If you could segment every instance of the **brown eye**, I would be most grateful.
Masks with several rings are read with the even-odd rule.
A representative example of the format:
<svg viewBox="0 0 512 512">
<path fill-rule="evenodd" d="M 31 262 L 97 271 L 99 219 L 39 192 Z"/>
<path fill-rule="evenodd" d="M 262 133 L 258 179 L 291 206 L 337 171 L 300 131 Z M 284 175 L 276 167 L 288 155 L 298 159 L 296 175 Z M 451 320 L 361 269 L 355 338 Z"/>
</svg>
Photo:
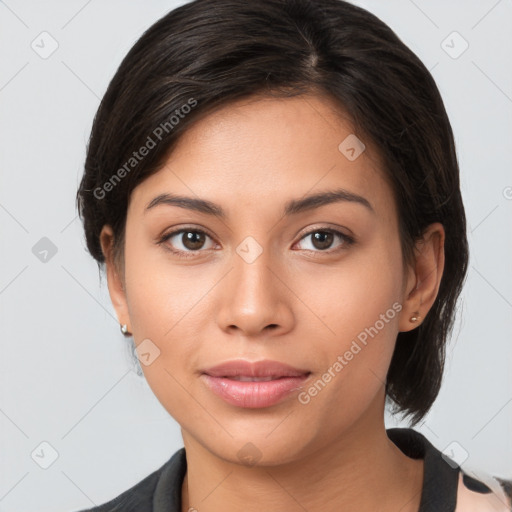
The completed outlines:
<svg viewBox="0 0 512 512">
<path fill-rule="evenodd" d="M 332 252 L 346 248 L 354 243 L 356 241 L 352 237 L 344 234 L 336 230 L 328 229 L 318 229 L 311 231 L 302 237 L 301 242 L 308 239 L 311 240 L 310 247 L 302 247 L 302 249 L 318 252 Z M 341 241 L 335 249 L 330 249 L 337 238 Z"/>
<path fill-rule="evenodd" d="M 328 249 L 331 245 L 335 236 L 329 232 L 319 231 L 312 234 L 312 241 L 315 248 L 323 250 Z"/>
<path fill-rule="evenodd" d="M 195 254 L 193 253 L 205 252 L 205 250 L 213 248 L 213 242 L 210 236 L 202 230 L 196 229 L 180 229 L 167 234 L 163 236 L 159 243 L 164 243 L 170 246 L 171 251 L 184 256 L 190 256 Z M 210 242 L 210 247 L 206 246 L 209 238 Z"/>
<path fill-rule="evenodd" d="M 201 249 L 204 244 L 205 240 L 205 234 L 197 232 L 191 231 L 185 231 L 181 236 L 181 241 L 184 246 L 188 249 L 192 250 L 196 250 Z"/>
</svg>

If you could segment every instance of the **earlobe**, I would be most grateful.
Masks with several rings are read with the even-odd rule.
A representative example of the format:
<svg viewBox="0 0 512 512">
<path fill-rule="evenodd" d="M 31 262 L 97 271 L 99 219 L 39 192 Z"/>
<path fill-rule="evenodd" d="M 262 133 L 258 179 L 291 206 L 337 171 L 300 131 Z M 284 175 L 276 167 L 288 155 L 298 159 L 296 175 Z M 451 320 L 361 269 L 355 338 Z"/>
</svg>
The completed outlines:
<svg viewBox="0 0 512 512">
<path fill-rule="evenodd" d="M 399 324 L 399 332 L 407 332 L 420 325 L 432 306 L 437 296 L 444 269 L 444 248 L 445 232 L 441 223 L 432 223 L 424 232 L 422 238 L 415 244 L 415 258 L 414 267 L 410 268 L 403 306 L 402 314 Z"/>
<path fill-rule="evenodd" d="M 124 276 L 121 276 L 116 264 L 114 256 L 114 234 L 110 225 L 104 225 L 99 237 L 102 250 L 105 257 L 105 263 L 108 286 L 110 298 L 116 312 L 120 325 L 126 325 L 126 332 L 131 333 L 124 281 Z"/>
</svg>

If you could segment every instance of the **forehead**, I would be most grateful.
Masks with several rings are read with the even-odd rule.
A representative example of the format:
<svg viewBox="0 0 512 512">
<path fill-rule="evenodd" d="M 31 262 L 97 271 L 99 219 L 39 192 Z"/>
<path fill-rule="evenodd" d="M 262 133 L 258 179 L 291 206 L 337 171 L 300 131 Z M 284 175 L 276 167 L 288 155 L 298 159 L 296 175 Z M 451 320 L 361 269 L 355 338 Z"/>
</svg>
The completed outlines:
<svg viewBox="0 0 512 512">
<path fill-rule="evenodd" d="M 367 197 L 376 209 L 389 210 L 392 193 L 380 165 L 378 153 L 369 140 L 356 136 L 350 119 L 339 106 L 326 97 L 314 95 L 305 95 L 288 98 L 253 97 L 231 103 L 205 116 L 191 125 L 178 141 L 162 169 L 141 183 L 131 194 L 134 208 L 143 210 L 156 194 L 166 192 L 208 199 L 223 204 L 228 214 L 239 207 L 263 211 L 276 207 L 281 208 L 287 201 L 320 191 L 343 188 L 353 193 Z"/>
</svg>

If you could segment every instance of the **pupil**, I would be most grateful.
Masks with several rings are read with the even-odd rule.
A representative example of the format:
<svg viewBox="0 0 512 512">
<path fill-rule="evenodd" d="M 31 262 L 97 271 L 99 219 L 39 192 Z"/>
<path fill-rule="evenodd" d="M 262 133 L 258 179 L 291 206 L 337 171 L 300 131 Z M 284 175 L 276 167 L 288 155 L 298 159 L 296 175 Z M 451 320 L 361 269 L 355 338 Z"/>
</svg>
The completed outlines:
<svg viewBox="0 0 512 512">
<path fill-rule="evenodd" d="M 328 232 L 318 232 L 314 233 L 313 238 L 314 242 L 313 243 L 316 248 L 320 249 L 324 249 L 328 248 L 331 244 L 332 242 L 333 234 Z M 319 244 L 316 243 L 319 242 Z"/>
<path fill-rule="evenodd" d="M 188 232 L 183 234 L 182 241 L 185 247 L 191 250 L 197 249 L 201 248 L 201 247 L 204 242 L 203 237 L 205 236 L 201 233 L 193 232 Z"/>
</svg>

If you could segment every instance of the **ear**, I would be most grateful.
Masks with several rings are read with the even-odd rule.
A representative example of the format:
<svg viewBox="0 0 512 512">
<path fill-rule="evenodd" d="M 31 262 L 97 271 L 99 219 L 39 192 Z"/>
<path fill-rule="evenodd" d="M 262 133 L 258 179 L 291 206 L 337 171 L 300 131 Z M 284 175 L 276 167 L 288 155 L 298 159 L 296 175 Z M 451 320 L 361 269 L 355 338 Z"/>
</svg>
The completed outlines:
<svg viewBox="0 0 512 512">
<path fill-rule="evenodd" d="M 120 275 L 120 271 L 115 264 L 113 247 L 114 245 L 114 234 L 112 228 L 108 225 L 104 225 L 100 234 L 100 243 L 105 259 L 106 270 L 109 294 L 120 324 L 126 324 L 130 333 L 132 332 L 129 318 L 124 281 L 124 276 Z"/>
<path fill-rule="evenodd" d="M 445 232 L 442 224 L 437 222 L 430 225 L 424 232 L 421 239 L 416 242 L 414 250 L 415 261 L 408 271 L 403 304 L 399 324 L 399 332 L 409 331 L 421 324 L 436 299 L 443 273 L 445 260 L 444 251 Z M 411 317 L 418 317 L 417 321 L 410 321 Z"/>
</svg>

